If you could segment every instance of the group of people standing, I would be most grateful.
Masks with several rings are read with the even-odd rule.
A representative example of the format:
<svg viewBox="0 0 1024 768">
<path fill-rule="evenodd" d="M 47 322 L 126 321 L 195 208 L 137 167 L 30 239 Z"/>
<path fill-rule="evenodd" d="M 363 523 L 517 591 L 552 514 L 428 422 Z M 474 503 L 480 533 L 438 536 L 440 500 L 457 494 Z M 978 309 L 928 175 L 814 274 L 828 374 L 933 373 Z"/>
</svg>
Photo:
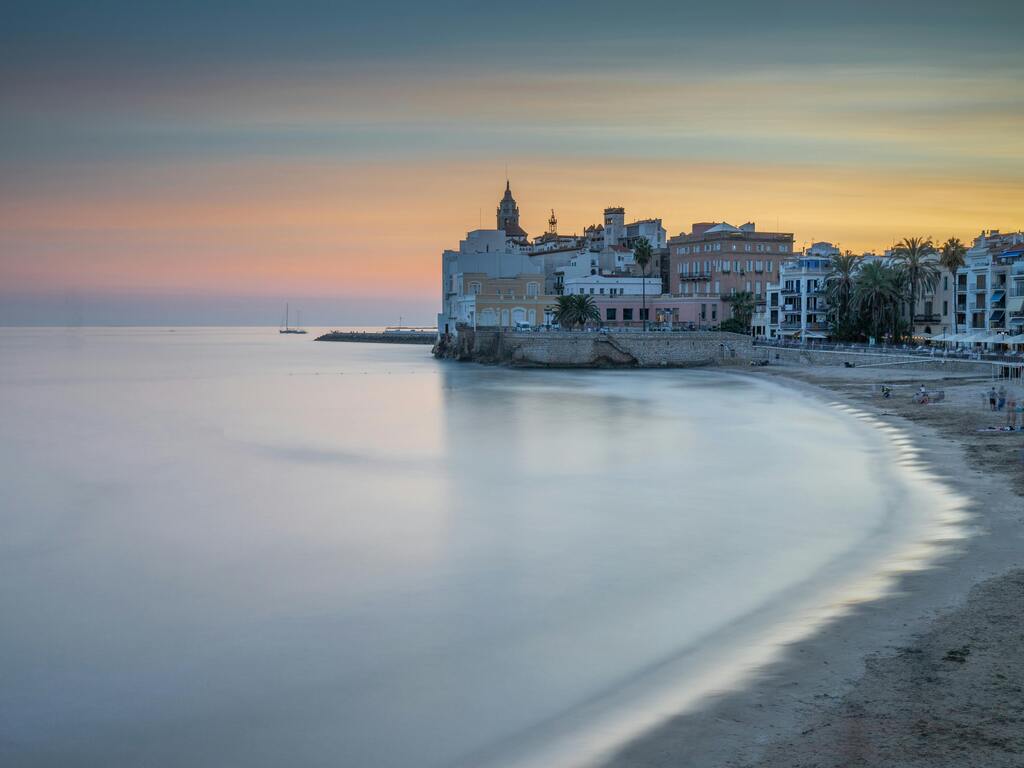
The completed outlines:
<svg viewBox="0 0 1024 768">
<path fill-rule="evenodd" d="M 1007 426 L 1013 429 L 1017 429 L 1018 412 L 1020 415 L 1022 427 L 1024 427 L 1024 400 L 1019 402 L 1016 396 L 1012 391 L 1008 393 L 1004 384 L 997 389 L 993 384 L 988 393 L 989 409 L 994 412 L 1006 410 Z"/>
</svg>

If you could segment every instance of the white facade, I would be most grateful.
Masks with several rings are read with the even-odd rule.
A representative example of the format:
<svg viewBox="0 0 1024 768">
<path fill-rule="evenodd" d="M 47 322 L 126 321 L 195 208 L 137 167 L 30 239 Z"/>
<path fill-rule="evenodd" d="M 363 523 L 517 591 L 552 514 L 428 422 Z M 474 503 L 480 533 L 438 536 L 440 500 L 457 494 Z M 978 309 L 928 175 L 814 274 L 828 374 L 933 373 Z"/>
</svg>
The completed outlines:
<svg viewBox="0 0 1024 768">
<path fill-rule="evenodd" d="M 965 255 L 966 264 L 957 274 L 958 289 L 957 294 L 958 330 L 962 332 L 1024 333 L 1024 255 L 1024 232 L 1004 233 L 995 230 L 982 232 Z"/>
<path fill-rule="evenodd" d="M 482 273 L 494 278 L 515 277 L 525 274 L 539 275 L 541 286 L 544 281 L 544 262 L 532 260 L 525 248 L 506 236 L 503 230 L 476 230 L 468 233 L 466 238 L 460 242 L 459 251 L 447 250 L 442 253 L 441 285 L 442 309 L 438 316 L 438 329 L 440 333 L 456 333 L 456 322 L 465 322 L 465 306 L 460 306 L 461 298 L 470 293 L 469 286 L 463 285 L 462 275 L 469 272 Z"/>
<path fill-rule="evenodd" d="M 660 277 L 649 277 L 645 278 L 621 276 L 586 275 L 565 278 L 563 288 L 565 295 L 580 294 L 603 296 L 623 296 L 628 295 L 639 296 L 645 293 L 649 296 L 659 296 L 662 291 L 662 282 Z"/>
<path fill-rule="evenodd" d="M 769 338 L 825 339 L 828 335 L 827 306 L 825 294 L 825 282 L 830 270 L 830 259 L 819 256 L 804 256 L 781 264 L 778 283 L 769 285 L 767 289 L 767 305 L 765 311 L 765 335 Z"/>
</svg>

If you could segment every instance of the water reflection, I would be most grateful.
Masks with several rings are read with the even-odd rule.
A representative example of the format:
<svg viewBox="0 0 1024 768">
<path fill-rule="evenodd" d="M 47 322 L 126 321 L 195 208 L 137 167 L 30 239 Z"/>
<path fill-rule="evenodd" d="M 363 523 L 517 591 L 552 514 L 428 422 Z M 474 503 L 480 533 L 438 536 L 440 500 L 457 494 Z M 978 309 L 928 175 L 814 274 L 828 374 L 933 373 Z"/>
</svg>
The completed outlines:
<svg viewBox="0 0 1024 768">
<path fill-rule="evenodd" d="M 726 681 L 745 647 L 816 604 L 822 589 L 863 571 L 929 515 L 930 490 L 894 475 L 890 454 L 871 427 L 853 416 L 777 388 L 701 371 L 601 372 L 517 371 L 433 362 L 420 347 L 302 343 L 249 329 L 167 334 L 106 331 L 38 335 L 32 345 L 0 332 L 5 363 L 0 379 L 8 436 L 0 447 L 5 482 L 0 507 L 0 604 L 9 620 L 0 639 L 3 676 L 0 754 L 15 764 L 279 765 L 474 766 L 540 757 L 541 765 L 570 759 L 598 722 L 608 735 L 636 728 L 622 713 L 647 715 Z"/>
</svg>

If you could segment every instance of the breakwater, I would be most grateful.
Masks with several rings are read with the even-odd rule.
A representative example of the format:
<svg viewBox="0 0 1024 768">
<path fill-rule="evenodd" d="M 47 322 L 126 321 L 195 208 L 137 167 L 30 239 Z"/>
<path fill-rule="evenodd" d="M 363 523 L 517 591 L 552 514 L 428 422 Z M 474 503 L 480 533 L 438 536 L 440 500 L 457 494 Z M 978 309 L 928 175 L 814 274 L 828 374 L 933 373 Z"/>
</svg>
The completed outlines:
<svg viewBox="0 0 1024 768">
<path fill-rule="evenodd" d="M 738 334 L 708 331 L 603 333 L 586 331 L 520 332 L 506 330 L 461 328 L 458 336 L 442 338 L 434 348 L 434 357 L 522 367 L 583 368 L 615 368 L 693 367 L 729 364 L 747 365 L 754 356 L 751 337 Z"/>
<path fill-rule="evenodd" d="M 377 332 L 333 331 L 315 338 L 317 341 L 355 342 L 372 343 L 409 344 L 430 345 L 435 343 L 436 337 L 435 333 L 420 332 Z"/>
</svg>

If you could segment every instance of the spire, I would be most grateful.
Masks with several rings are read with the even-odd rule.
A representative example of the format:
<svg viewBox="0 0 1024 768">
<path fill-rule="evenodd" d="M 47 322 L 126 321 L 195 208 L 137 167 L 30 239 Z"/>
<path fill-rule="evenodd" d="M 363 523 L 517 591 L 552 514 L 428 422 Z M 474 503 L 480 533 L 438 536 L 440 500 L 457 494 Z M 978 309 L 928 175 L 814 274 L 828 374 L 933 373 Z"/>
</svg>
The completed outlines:
<svg viewBox="0 0 1024 768">
<path fill-rule="evenodd" d="M 552 235 L 557 234 L 557 219 L 555 213 L 553 209 L 551 209 L 551 215 L 548 221 L 548 233 Z"/>
</svg>

